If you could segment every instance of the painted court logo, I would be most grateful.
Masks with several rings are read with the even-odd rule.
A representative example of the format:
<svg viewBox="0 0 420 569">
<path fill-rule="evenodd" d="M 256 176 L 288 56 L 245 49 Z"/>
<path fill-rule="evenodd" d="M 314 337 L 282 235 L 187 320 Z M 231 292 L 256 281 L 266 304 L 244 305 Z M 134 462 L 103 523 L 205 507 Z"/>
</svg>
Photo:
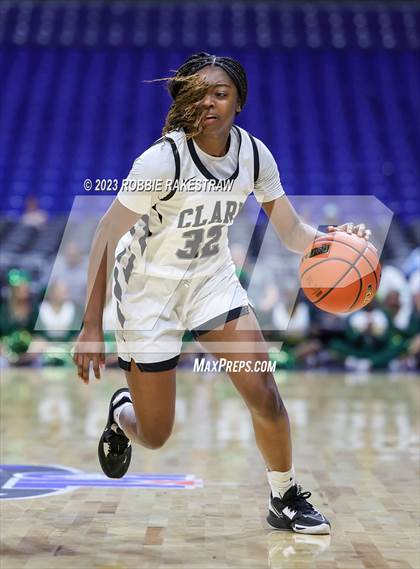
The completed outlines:
<svg viewBox="0 0 420 569">
<path fill-rule="evenodd" d="M 68 492 L 83 487 L 108 488 L 106 487 L 119 488 L 168 489 L 193 489 L 202 487 L 202 480 L 195 479 L 195 475 L 171 474 L 148 474 L 128 475 L 120 479 L 110 479 L 103 475 L 94 473 L 90 474 L 70 468 L 58 466 L 6 465 L 0 465 L 0 499 L 5 500 L 25 499 L 41 497 Z"/>
</svg>

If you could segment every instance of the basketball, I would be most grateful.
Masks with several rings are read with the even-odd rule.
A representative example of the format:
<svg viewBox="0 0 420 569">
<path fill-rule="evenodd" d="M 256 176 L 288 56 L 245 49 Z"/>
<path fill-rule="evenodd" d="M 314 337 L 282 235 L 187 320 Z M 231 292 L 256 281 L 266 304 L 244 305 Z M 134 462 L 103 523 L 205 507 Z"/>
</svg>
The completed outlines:
<svg viewBox="0 0 420 569">
<path fill-rule="evenodd" d="M 332 313 L 347 313 L 356 311 L 364 307 L 372 301 L 378 289 L 381 273 L 381 268 L 377 252 L 374 246 L 363 238 L 343 232 L 333 232 L 315 239 L 305 251 L 300 264 L 300 276 L 301 286 L 306 296 L 314 305 L 323 310 Z"/>
</svg>

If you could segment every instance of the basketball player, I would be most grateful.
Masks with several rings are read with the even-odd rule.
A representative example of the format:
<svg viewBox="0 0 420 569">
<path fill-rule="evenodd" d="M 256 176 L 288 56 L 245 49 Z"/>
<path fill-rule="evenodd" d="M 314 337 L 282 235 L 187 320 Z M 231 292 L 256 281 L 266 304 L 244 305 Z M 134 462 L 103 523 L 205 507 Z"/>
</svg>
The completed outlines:
<svg viewBox="0 0 420 569">
<path fill-rule="evenodd" d="M 267 352 L 258 347 L 264 344 L 264 339 L 245 292 L 239 283 L 228 247 L 227 232 L 249 194 L 253 191 L 285 246 L 301 254 L 317 235 L 317 231 L 301 221 L 284 193 L 273 156 L 262 142 L 234 124 L 235 117 L 244 107 L 247 96 L 247 77 L 240 63 L 229 57 L 217 57 L 201 52 L 188 58 L 167 83 L 173 100 L 161 138 L 136 159 L 128 178 L 129 183 L 160 179 L 162 185 L 148 191 L 132 191 L 124 187 L 98 225 L 90 256 L 88 275 L 88 291 L 84 322 L 75 348 L 74 359 L 80 379 L 88 383 L 90 364 L 98 380 L 104 360 L 102 321 L 107 279 L 113 267 L 113 290 L 120 329 L 116 331 L 120 367 L 125 371 L 128 387 L 117 390 L 111 398 L 107 423 L 98 446 L 99 461 L 106 476 L 118 478 L 125 474 L 129 466 L 133 442 L 154 449 L 161 447 L 171 434 L 175 409 L 175 378 L 184 330 L 189 329 L 197 340 L 217 357 L 239 362 L 244 355 L 229 351 L 229 344 L 245 342 L 257 347 L 246 355 L 246 360 L 268 360 Z M 330 523 L 308 500 L 311 494 L 297 484 L 292 459 L 292 448 L 288 415 L 271 373 L 236 371 L 230 373 L 230 378 L 249 408 L 257 444 L 265 462 L 271 492 L 267 521 L 273 528 L 309 534 L 330 534 Z M 369 232 L 364 226 L 348 223 L 337 228 L 369 239 Z M 195 191 L 181 191 L 181 184 L 194 186 Z M 225 350 L 211 350 L 212 344 L 226 346 Z M 223 183 L 231 184 L 230 191 L 223 191 Z"/>
</svg>

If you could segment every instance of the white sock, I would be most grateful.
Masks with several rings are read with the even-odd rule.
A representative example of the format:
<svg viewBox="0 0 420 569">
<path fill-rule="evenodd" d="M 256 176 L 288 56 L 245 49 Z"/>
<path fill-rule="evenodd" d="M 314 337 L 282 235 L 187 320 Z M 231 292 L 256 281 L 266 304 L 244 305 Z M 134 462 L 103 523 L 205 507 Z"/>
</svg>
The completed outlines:
<svg viewBox="0 0 420 569">
<path fill-rule="evenodd" d="M 131 406 L 132 406 L 132 403 L 126 402 L 118 406 L 114 411 L 114 415 L 113 413 L 115 423 L 116 423 L 121 430 L 124 430 L 121 425 L 120 420 L 120 416 L 122 412 L 126 407 Z M 131 399 L 129 392 L 123 392 L 117 396 L 113 402 L 115 404 L 119 402 L 123 397 L 127 397 Z"/>
<path fill-rule="evenodd" d="M 122 426 L 121 427 L 120 416 L 123 410 L 129 406 L 133 407 L 132 403 L 130 403 L 126 402 L 117 408 L 114 412 L 114 419 L 119 428 L 124 431 L 124 430 Z"/>
<path fill-rule="evenodd" d="M 273 471 L 267 471 L 267 475 L 273 496 L 274 497 L 281 498 L 292 486 L 296 484 L 295 473 L 293 465 L 290 470 L 285 472 Z"/>
</svg>

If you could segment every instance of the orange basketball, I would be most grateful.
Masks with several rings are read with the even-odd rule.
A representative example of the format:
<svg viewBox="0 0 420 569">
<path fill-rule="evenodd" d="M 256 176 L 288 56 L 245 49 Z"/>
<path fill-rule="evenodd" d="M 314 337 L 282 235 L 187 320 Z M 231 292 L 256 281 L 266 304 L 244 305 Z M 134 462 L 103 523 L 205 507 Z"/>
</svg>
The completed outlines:
<svg viewBox="0 0 420 569">
<path fill-rule="evenodd" d="M 333 232 L 327 235 L 317 238 L 305 251 L 300 264 L 300 276 L 301 286 L 306 296 L 314 305 L 323 310 L 332 313 L 340 313 L 353 312 L 364 307 L 374 298 L 379 285 L 381 273 L 381 267 L 375 247 L 363 238 L 343 232 Z"/>
</svg>

